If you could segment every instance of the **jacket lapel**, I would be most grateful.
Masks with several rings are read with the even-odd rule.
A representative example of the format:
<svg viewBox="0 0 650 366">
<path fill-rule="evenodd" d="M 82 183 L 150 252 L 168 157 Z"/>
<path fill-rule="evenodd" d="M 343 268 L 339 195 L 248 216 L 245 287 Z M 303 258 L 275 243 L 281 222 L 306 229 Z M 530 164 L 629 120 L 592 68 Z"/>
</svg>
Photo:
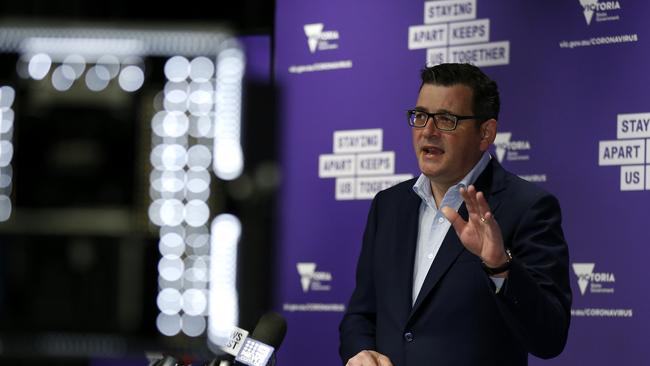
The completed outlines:
<svg viewBox="0 0 650 366">
<path fill-rule="evenodd" d="M 501 202 L 498 196 L 498 193 L 505 188 L 505 172 L 493 156 L 483 173 L 479 176 L 474 184 L 477 190 L 483 192 L 485 196 L 492 213 L 495 214 Z"/>
<path fill-rule="evenodd" d="M 412 306 L 413 270 L 419 224 L 419 212 L 421 201 L 420 197 L 414 192 L 410 192 L 407 199 L 400 205 L 399 213 L 401 217 L 400 221 L 403 223 L 403 235 L 399 235 L 404 239 L 403 247 L 399 248 L 394 258 L 396 269 L 395 273 L 400 277 L 397 288 L 401 291 L 396 298 L 400 301 L 399 307 L 404 310 L 400 312 L 400 320 L 405 323 L 408 318 Z"/>
</svg>

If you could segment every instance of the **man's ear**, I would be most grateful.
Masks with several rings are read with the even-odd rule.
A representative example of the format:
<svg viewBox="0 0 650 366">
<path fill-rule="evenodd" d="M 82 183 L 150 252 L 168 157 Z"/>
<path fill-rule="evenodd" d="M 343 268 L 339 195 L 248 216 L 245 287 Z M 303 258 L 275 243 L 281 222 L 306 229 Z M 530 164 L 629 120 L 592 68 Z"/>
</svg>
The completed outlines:
<svg viewBox="0 0 650 366">
<path fill-rule="evenodd" d="M 494 141 L 496 137 L 497 125 L 497 119 L 489 119 L 481 124 L 480 128 L 481 138 L 480 147 L 481 151 L 486 151 L 489 147 Z"/>
</svg>

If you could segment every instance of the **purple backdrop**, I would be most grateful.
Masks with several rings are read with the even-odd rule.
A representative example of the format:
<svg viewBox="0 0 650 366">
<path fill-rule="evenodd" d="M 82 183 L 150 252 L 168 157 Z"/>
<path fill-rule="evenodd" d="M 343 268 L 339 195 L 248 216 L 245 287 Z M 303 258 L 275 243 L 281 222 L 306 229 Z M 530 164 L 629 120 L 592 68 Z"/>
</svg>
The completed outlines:
<svg viewBox="0 0 650 366">
<path fill-rule="evenodd" d="M 353 286 L 354 271 L 372 191 L 418 173 L 403 112 L 415 104 L 420 71 L 428 57 L 446 56 L 450 60 L 473 60 L 500 84 L 502 100 L 498 142 L 493 151 L 505 167 L 555 193 L 562 203 L 565 231 L 570 248 L 572 286 L 574 294 L 573 315 L 568 346 L 561 356 L 546 363 L 531 357 L 531 364 L 570 365 L 650 364 L 647 276 L 642 271 L 649 250 L 645 207 L 650 201 L 650 104 L 645 86 L 649 84 L 650 28 L 645 24 L 650 5 L 640 1 L 556 0 L 540 2 L 502 1 L 409 1 L 277 0 L 275 43 L 275 77 L 282 94 L 281 112 L 283 185 L 279 211 L 277 307 L 288 318 L 289 330 L 278 359 L 283 364 L 338 365 L 338 323 Z"/>
</svg>

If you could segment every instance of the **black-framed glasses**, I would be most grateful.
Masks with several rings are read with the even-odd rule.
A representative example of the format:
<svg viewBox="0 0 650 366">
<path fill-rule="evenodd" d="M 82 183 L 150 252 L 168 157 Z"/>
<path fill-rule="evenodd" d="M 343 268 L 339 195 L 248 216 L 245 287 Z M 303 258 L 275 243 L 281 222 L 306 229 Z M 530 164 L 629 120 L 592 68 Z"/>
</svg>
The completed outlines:
<svg viewBox="0 0 650 366">
<path fill-rule="evenodd" d="M 430 113 L 419 110 L 407 110 L 407 117 L 408 123 L 411 127 L 420 128 L 425 128 L 430 118 L 432 119 L 435 127 L 439 130 L 444 131 L 452 131 L 456 129 L 459 121 L 473 119 L 483 121 L 487 120 L 483 117 L 479 116 L 460 116 L 446 112 Z"/>
</svg>

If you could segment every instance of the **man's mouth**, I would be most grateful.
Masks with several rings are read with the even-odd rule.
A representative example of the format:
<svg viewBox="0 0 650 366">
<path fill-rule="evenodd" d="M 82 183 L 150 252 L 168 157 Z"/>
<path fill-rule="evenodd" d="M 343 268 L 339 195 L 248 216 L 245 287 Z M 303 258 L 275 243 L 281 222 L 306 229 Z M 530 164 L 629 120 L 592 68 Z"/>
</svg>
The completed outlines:
<svg viewBox="0 0 650 366">
<path fill-rule="evenodd" d="M 444 150 L 440 148 L 433 146 L 425 146 L 421 148 L 421 150 L 424 154 L 427 157 L 431 157 L 438 156 L 444 154 Z"/>
</svg>

